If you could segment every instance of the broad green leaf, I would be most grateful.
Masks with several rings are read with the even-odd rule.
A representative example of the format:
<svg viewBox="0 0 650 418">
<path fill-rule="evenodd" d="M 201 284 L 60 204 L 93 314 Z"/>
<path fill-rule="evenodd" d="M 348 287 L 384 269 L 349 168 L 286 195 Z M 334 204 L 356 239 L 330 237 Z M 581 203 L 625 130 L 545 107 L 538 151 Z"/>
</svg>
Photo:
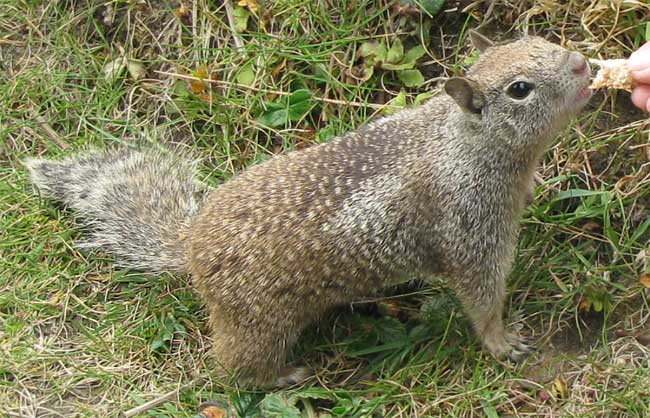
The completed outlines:
<svg viewBox="0 0 650 418">
<path fill-rule="evenodd" d="M 258 118 L 258 122 L 266 126 L 271 127 L 275 127 L 283 125 L 287 123 L 289 119 L 288 113 L 288 109 L 281 109 L 279 110 L 272 111 L 264 114 Z"/>
<path fill-rule="evenodd" d="M 254 417 L 260 417 L 260 413 L 259 406 L 262 396 L 259 392 L 234 391 L 230 397 L 230 402 L 237 412 L 238 416 L 243 418 Z"/>
<path fill-rule="evenodd" d="M 317 135 L 318 137 L 318 141 L 321 142 L 327 141 L 335 137 L 336 135 L 336 131 L 333 126 L 330 125 L 323 128 L 319 131 Z"/>
<path fill-rule="evenodd" d="M 234 29 L 237 32 L 241 33 L 246 31 L 249 18 L 251 14 L 247 9 L 240 6 L 236 6 L 233 11 Z"/>
<path fill-rule="evenodd" d="M 601 312 L 603 309 L 603 303 L 601 300 L 597 299 L 593 299 L 592 301 L 591 299 L 593 310 L 596 312 Z"/>
<path fill-rule="evenodd" d="M 410 49 L 405 53 L 403 62 L 410 62 L 414 63 L 420 58 L 426 54 L 426 52 L 425 48 L 421 45 L 418 45 Z"/>
<path fill-rule="evenodd" d="M 237 74 L 236 79 L 238 84 L 246 85 L 249 86 L 253 84 L 255 79 L 255 73 L 254 68 L 252 63 L 248 63 L 242 67 Z"/>
<path fill-rule="evenodd" d="M 431 92 L 425 92 L 417 95 L 414 100 L 414 104 L 417 105 L 418 105 L 432 97 L 435 96 L 435 93 Z"/>
<path fill-rule="evenodd" d="M 366 66 L 364 67 L 363 78 L 364 81 L 368 81 L 372 76 L 374 73 L 374 66 L 370 65 L 371 66 Z"/>
<path fill-rule="evenodd" d="M 154 339 L 150 345 L 149 351 L 152 352 L 157 351 L 165 346 L 165 341 L 162 336 L 159 336 Z"/>
<path fill-rule="evenodd" d="M 387 52 L 386 47 L 383 43 L 373 41 L 371 42 L 365 42 L 361 44 L 360 51 L 360 55 L 365 58 L 372 57 L 376 58 L 376 60 L 385 61 Z"/>
<path fill-rule="evenodd" d="M 401 90 L 399 94 L 389 101 L 388 103 L 394 106 L 406 107 L 406 94 L 404 90 Z"/>
<path fill-rule="evenodd" d="M 305 101 L 289 106 L 288 111 L 288 116 L 289 120 L 293 121 L 297 121 L 303 117 L 308 113 L 311 108 L 311 103 L 308 101 Z"/>
<path fill-rule="evenodd" d="M 487 402 L 483 402 L 483 409 L 485 413 L 487 418 L 499 418 L 499 415 L 495 407 L 491 404 Z"/>
<path fill-rule="evenodd" d="M 385 62 L 381 64 L 381 68 L 388 70 L 395 71 L 407 70 L 415 68 L 414 67 L 414 62 L 407 62 L 395 64 Z"/>
<path fill-rule="evenodd" d="M 403 60 L 404 54 L 404 48 L 402 42 L 399 38 L 395 38 L 389 50 L 387 51 L 385 61 L 389 63 L 394 64 L 398 63 Z"/>
<path fill-rule="evenodd" d="M 390 114 L 395 113 L 398 109 L 391 108 L 393 106 L 402 108 L 406 106 L 406 100 L 407 96 L 404 90 L 401 90 L 399 94 L 387 102 L 386 104 L 391 106 L 391 107 L 387 107 L 382 111 L 386 114 Z"/>
<path fill-rule="evenodd" d="M 416 87 L 420 86 L 425 83 L 425 79 L 418 69 L 414 69 L 412 70 L 403 70 L 398 73 L 399 78 L 401 79 L 405 86 L 410 87 Z"/>
<path fill-rule="evenodd" d="M 473 49 L 470 53 L 470 54 L 466 56 L 463 60 L 463 66 L 468 67 L 472 65 L 478 61 L 480 54 L 480 53 L 477 49 Z"/>
<path fill-rule="evenodd" d="M 290 96 L 282 96 L 275 102 L 266 102 L 266 112 L 258 118 L 258 122 L 270 127 L 274 127 L 283 125 L 290 121 L 295 121 L 300 119 L 306 115 L 311 109 L 312 105 L 311 97 L 313 96 L 312 92 L 306 89 L 295 90 Z"/>
<path fill-rule="evenodd" d="M 310 388 L 301 389 L 293 393 L 289 396 L 289 400 L 294 403 L 301 399 L 327 399 L 332 400 L 336 397 L 329 390 L 319 387 L 308 387 Z"/>
<path fill-rule="evenodd" d="M 407 339 L 407 334 L 405 325 L 395 318 L 386 316 L 377 320 L 375 324 L 375 327 L 379 340 L 384 343 L 388 343 L 396 341 L 403 342 Z"/>
<path fill-rule="evenodd" d="M 288 103 L 291 105 L 291 104 L 295 104 L 304 101 L 309 101 L 313 94 L 308 90 L 306 89 L 300 89 L 292 93 L 289 97 Z"/>
<path fill-rule="evenodd" d="M 312 94 L 309 90 L 302 89 L 292 93 L 288 100 L 289 105 L 288 110 L 288 118 L 293 121 L 298 120 L 302 117 L 309 112 L 312 106 L 311 100 Z"/>
<path fill-rule="evenodd" d="M 174 84 L 172 88 L 173 93 L 175 96 L 188 97 L 191 93 L 185 81 L 178 79 Z"/>
<path fill-rule="evenodd" d="M 295 407 L 295 400 L 290 400 L 281 394 L 277 393 L 269 394 L 260 402 L 260 407 L 262 414 L 265 418 L 301 418 L 301 413 L 299 409 Z"/>
<path fill-rule="evenodd" d="M 363 43 L 362 43 L 359 49 L 359 55 L 362 57 L 367 57 L 372 55 L 376 55 L 376 52 L 379 46 L 379 42 L 365 42 Z"/>
<path fill-rule="evenodd" d="M 286 109 L 287 105 L 285 101 L 273 102 L 264 101 L 264 106 L 266 113 L 277 110 Z"/>
</svg>

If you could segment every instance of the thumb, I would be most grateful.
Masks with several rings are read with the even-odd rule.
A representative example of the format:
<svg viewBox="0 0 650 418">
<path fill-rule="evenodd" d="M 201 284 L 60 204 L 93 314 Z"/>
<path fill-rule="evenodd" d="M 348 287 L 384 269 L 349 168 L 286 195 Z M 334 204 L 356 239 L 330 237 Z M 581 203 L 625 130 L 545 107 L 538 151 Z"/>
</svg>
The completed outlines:
<svg viewBox="0 0 650 418">
<path fill-rule="evenodd" d="M 645 69 L 650 68 L 650 42 L 647 42 L 640 48 L 631 54 L 628 60 L 627 67 L 628 65 L 629 70 L 634 71 L 644 70 Z"/>
</svg>

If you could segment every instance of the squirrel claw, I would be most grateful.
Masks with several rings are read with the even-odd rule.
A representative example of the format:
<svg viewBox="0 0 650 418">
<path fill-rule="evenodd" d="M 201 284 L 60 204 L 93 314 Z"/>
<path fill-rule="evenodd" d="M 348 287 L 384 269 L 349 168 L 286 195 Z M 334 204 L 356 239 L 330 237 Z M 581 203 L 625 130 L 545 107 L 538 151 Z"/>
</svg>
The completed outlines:
<svg viewBox="0 0 650 418">
<path fill-rule="evenodd" d="M 511 350 L 505 355 L 511 362 L 518 363 L 524 360 L 533 350 L 534 352 L 534 347 L 526 343 L 526 340 L 520 337 L 511 334 L 506 337 L 511 346 Z"/>
</svg>

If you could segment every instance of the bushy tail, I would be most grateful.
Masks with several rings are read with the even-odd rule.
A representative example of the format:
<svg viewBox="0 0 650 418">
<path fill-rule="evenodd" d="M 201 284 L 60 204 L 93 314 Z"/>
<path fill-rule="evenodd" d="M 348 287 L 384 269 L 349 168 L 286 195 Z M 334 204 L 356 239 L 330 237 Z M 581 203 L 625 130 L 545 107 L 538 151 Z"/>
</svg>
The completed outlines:
<svg viewBox="0 0 650 418">
<path fill-rule="evenodd" d="M 59 161 L 40 159 L 33 159 L 26 161 L 33 182 L 43 195 L 61 201 L 65 206 L 77 210 L 82 220 L 92 231 L 89 238 L 80 244 L 84 247 L 101 249 L 115 256 L 121 266 L 152 272 L 186 272 L 187 244 L 186 235 L 190 220 L 199 210 L 205 189 L 195 178 L 195 165 L 157 150 L 137 151 L 128 148 L 109 151 L 95 151 Z"/>
</svg>

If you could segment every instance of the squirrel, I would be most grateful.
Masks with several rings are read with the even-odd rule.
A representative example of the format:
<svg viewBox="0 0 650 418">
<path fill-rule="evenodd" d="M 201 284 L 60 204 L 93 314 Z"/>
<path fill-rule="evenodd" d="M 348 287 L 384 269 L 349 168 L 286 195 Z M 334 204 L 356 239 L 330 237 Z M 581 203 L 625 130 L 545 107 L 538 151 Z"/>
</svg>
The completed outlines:
<svg viewBox="0 0 650 418">
<path fill-rule="evenodd" d="M 33 159 L 26 161 L 34 185 L 40 192 L 77 211 L 92 233 L 81 246 L 103 250 L 115 256 L 124 267 L 153 272 L 188 273 L 208 309 L 215 359 L 222 374 L 235 373 L 241 383 L 255 387 L 287 386 L 307 376 L 305 367 L 290 366 L 289 355 L 301 332 L 334 306 L 347 304 L 412 277 L 442 277 L 456 294 L 479 339 L 490 353 L 519 361 L 531 350 L 523 339 L 507 331 L 503 319 L 506 279 L 511 270 L 521 217 L 531 193 L 536 166 L 553 137 L 570 123 L 589 100 L 590 68 L 584 57 L 534 35 L 499 44 L 472 30 L 468 36 L 481 55 L 463 77 L 450 77 L 444 84 L 444 90 L 417 108 L 401 110 L 323 144 L 277 156 L 251 167 L 217 187 L 206 190 L 196 178 L 196 164 L 162 151 L 124 149 L 95 151 L 61 160 Z"/>
</svg>

